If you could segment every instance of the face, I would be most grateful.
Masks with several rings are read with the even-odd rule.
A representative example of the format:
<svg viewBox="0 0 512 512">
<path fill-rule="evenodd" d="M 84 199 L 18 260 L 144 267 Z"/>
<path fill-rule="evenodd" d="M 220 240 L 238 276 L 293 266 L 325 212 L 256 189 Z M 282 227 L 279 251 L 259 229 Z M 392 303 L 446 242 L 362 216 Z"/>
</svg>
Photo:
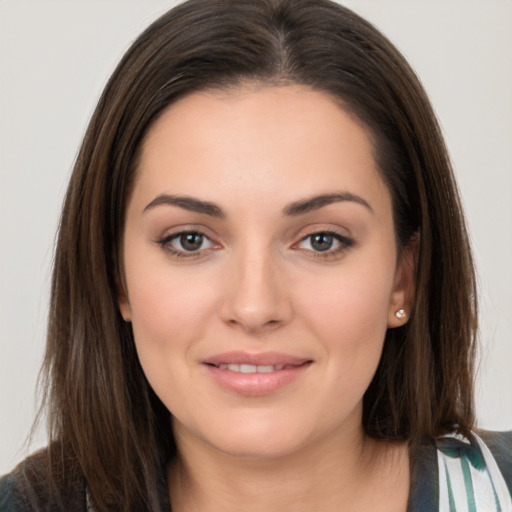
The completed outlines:
<svg viewBox="0 0 512 512">
<path fill-rule="evenodd" d="M 406 308 L 412 281 L 406 266 L 398 262 L 390 194 L 378 173 L 367 131 L 325 94 L 297 86 L 240 88 L 229 92 L 195 92 L 169 107 L 152 126 L 144 141 L 136 181 L 128 204 L 123 244 L 124 289 L 119 298 L 121 313 L 132 325 L 140 362 L 151 386 L 172 414 L 177 442 L 199 443 L 232 455 L 259 457 L 279 456 L 361 431 L 362 399 L 379 362 L 386 330 L 406 322 L 394 316 L 397 309 Z"/>
</svg>

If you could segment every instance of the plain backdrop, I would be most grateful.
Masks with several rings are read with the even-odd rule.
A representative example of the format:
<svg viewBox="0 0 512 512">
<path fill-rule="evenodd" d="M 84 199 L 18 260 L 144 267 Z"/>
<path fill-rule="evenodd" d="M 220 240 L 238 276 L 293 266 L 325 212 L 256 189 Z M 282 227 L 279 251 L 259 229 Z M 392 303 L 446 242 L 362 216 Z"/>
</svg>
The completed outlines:
<svg viewBox="0 0 512 512">
<path fill-rule="evenodd" d="M 61 204 L 72 165 L 89 118 L 107 78 L 130 43 L 155 18 L 177 2 L 169 0 L 0 0 L 0 419 L 0 474 L 9 470 L 31 450 L 45 443 L 44 432 L 39 432 L 30 448 L 24 444 L 36 411 L 35 385 L 43 351 L 53 244 Z M 512 0 L 348 0 L 343 2 L 376 24 L 402 50 L 423 81 L 441 121 L 465 204 L 478 267 L 480 287 L 482 344 L 477 385 L 477 409 L 479 426 L 496 429 L 512 429 L 512 32 Z"/>
</svg>

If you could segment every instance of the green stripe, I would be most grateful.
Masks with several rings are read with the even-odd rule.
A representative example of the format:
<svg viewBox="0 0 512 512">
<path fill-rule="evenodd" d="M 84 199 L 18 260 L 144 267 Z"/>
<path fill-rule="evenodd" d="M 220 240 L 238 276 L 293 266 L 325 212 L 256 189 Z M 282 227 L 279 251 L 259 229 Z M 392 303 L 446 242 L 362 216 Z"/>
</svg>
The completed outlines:
<svg viewBox="0 0 512 512">
<path fill-rule="evenodd" d="M 449 512 L 457 512 L 455 508 L 455 504 L 453 494 L 452 488 L 451 481 L 446 461 L 444 461 L 445 469 L 447 480 L 448 491 L 449 503 Z"/>
<path fill-rule="evenodd" d="M 502 510 L 499 498 L 495 487 L 494 482 L 488 469 L 486 467 L 486 471 L 490 481 L 493 491 L 496 505 L 497 511 L 498 512 L 502 512 Z M 511 495 L 512 497 L 512 492 Z"/>
<path fill-rule="evenodd" d="M 464 478 L 464 483 L 466 488 L 466 492 L 468 507 L 469 512 L 477 512 L 476 507 L 474 492 L 471 474 L 467 456 L 463 455 L 460 460 L 461 465 Z"/>
</svg>

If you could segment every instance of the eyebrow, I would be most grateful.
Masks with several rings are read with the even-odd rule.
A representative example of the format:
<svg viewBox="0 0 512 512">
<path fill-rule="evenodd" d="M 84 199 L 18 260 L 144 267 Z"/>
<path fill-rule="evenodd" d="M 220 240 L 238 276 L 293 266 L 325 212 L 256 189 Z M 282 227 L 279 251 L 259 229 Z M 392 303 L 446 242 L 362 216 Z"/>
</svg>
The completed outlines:
<svg viewBox="0 0 512 512">
<path fill-rule="evenodd" d="M 145 212 L 161 205 L 167 205 L 176 206 L 186 210 L 204 214 L 218 218 L 224 218 L 225 214 L 222 209 L 213 203 L 186 196 L 180 196 L 165 194 L 161 194 L 151 201 L 143 210 Z"/>
<path fill-rule="evenodd" d="M 352 202 L 364 206 L 373 214 L 373 209 L 369 203 L 360 196 L 347 192 L 338 192 L 336 193 L 318 195 L 291 203 L 283 209 L 283 215 L 288 216 L 299 216 L 317 210 L 334 203 L 341 202 Z M 225 213 L 219 206 L 214 203 L 187 196 L 181 196 L 166 194 L 161 194 L 151 201 L 143 210 L 145 212 L 161 205 L 165 205 L 176 206 L 186 210 L 211 216 L 217 218 L 225 218 Z"/>
<path fill-rule="evenodd" d="M 338 202 L 351 202 L 365 206 L 371 213 L 375 212 L 368 202 L 360 196 L 347 192 L 337 192 L 337 193 L 318 195 L 307 199 L 294 202 L 289 205 L 282 211 L 285 216 L 297 216 L 314 211 L 331 204 Z"/>
</svg>

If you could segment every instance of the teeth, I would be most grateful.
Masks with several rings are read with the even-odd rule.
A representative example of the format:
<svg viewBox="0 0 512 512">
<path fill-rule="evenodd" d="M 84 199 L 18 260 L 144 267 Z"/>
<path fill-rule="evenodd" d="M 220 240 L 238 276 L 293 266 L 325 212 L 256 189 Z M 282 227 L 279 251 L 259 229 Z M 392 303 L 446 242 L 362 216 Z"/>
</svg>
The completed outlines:
<svg viewBox="0 0 512 512">
<path fill-rule="evenodd" d="M 262 365 L 240 364 L 219 364 L 218 368 L 222 370 L 227 370 L 235 372 L 244 373 L 269 373 L 275 371 L 282 370 L 284 367 L 284 365 Z"/>
<path fill-rule="evenodd" d="M 259 373 L 268 373 L 277 370 L 277 368 L 273 366 L 269 365 L 262 365 L 256 367 L 256 371 Z"/>
</svg>

